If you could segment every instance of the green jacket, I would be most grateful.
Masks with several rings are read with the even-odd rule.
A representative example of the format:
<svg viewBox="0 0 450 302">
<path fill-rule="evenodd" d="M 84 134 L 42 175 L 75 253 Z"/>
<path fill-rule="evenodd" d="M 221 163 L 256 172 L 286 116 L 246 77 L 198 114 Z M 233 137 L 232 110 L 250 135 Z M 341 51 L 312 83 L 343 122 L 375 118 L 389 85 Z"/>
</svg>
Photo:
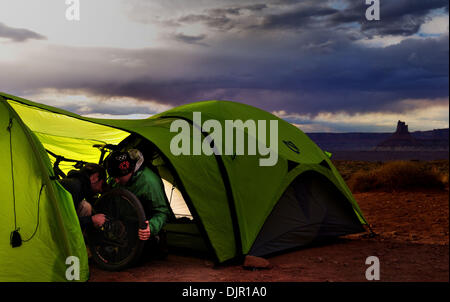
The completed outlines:
<svg viewBox="0 0 450 302">
<path fill-rule="evenodd" d="M 166 202 L 163 183 L 158 175 L 148 168 L 146 167 L 134 173 L 132 177 L 126 185 L 115 184 L 114 187 L 120 187 L 128 190 L 134 194 L 140 200 L 145 212 L 146 217 L 149 221 L 151 235 L 155 235 L 158 234 L 168 219 L 170 214 L 170 211 Z"/>
</svg>

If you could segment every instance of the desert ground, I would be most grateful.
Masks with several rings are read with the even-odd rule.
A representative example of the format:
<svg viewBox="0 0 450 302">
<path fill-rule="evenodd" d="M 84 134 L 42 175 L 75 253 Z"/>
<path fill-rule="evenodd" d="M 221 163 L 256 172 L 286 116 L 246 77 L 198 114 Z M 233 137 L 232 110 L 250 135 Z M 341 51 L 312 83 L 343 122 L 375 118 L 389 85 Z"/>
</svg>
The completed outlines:
<svg viewBox="0 0 450 302">
<path fill-rule="evenodd" d="M 199 256 L 170 253 L 165 260 L 150 260 L 138 266 L 119 272 L 106 272 L 91 263 L 90 282 L 104 282 L 115 281 L 138 282 L 158 281 L 169 282 L 281 282 L 367 282 L 365 274 L 367 268 L 366 257 L 377 256 L 380 262 L 380 281 L 389 282 L 449 282 L 449 205 L 448 172 L 447 173 L 447 186 L 441 189 L 415 188 L 391 192 L 377 191 L 353 193 L 376 236 L 372 237 L 367 234 L 351 235 L 323 244 L 306 247 L 267 258 L 271 265 L 270 269 L 247 269 L 240 265 L 215 266 L 211 260 Z M 335 164 L 347 180 L 355 170 L 373 168 L 381 163 L 366 164 L 362 162 L 339 162 Z M 448 171 L 448 161 L 430 163 L 443 171 Z"/>
</svg>

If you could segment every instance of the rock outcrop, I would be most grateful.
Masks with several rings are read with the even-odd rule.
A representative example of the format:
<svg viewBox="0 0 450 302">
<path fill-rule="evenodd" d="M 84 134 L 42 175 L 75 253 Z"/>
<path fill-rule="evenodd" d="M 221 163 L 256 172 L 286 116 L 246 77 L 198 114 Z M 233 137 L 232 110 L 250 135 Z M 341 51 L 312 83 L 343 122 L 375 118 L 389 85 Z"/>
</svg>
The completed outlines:
<svg viewBox="0 0 450 302">
<path fill-rule="evenodd" d="M 376 150 L 405 149 L 418 149 L 422 147 L 422 144 L 412 136 L 408 129 L 408 125 L 406 123 L 399 120 L 397 124 L 397 128 L 395 133 L 390 137 L 377 145 Z"/>
</svg>

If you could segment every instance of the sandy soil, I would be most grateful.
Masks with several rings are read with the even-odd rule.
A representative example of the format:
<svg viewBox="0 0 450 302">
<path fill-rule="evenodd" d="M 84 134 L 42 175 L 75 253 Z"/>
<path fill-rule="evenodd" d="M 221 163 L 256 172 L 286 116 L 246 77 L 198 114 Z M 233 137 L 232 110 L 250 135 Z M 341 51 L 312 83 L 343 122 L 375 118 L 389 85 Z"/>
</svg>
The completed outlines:
<svg viewBox="0 0 450 302">
<path fill-rule="evenodd" d="M 377 256 L 380 261 L 380 281 L 421 282 L 436 281 L 449 282 L 449 191 L 440 191 L 396 192 L 391 193 L 383 192 L 360 193 L 354 195 L 372 228 L 378 235 L 372 239 L 363 234 L 348 236 L 329 244 L 305 248 L 268 258 L 272 265 L 272 269 L 256 270 L 246 270 L 241 265 L 221 266 L 214 266 L 211 261 L 197 257 L 171 254 L 164 260 L 154 260 L 121 272 L 106 272 L 91 264 L 91 281 L 198 281 L 202 282 L 241 281 L 259 282 L 280 281 L 293 282 L 314 281 L 355 281 L 359 282 L 366 281 L 365 272 L 368 267 L 365 263 L 367 256 Z"/>
</svg>

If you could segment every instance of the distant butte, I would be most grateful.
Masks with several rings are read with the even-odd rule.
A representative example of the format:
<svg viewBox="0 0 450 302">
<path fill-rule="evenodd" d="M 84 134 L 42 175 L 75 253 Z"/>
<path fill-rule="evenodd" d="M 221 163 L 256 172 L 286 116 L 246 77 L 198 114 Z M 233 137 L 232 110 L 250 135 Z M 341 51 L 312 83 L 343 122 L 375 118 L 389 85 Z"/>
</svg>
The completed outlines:
<svg viewBox="0 0 450 302">
<path fill-rule="evenodd" d="M 408 127 L 404 121 L 398 121 L 395 133 L 356 132 L 348 133 L 307 133 L 308 136 L 322 149 L 332 153 L 334 160 L 351 160 L 374 161 L 401 160 L 433 160 L 448 159 L 449 143 L 449 128 L 445 128 L 430 130 L 409 132 Z"/>
<path fill-rule="evenodd" d="M 390 137 L 377 145 L 376 150 L 397 149 L 412 149 L 421 148 L 422 144 L 412 136 L 408 129 L 408 125 L 406 123 L 399 120 L 397 124 L 397 128 L 395 133 Z"/>
</svg>

